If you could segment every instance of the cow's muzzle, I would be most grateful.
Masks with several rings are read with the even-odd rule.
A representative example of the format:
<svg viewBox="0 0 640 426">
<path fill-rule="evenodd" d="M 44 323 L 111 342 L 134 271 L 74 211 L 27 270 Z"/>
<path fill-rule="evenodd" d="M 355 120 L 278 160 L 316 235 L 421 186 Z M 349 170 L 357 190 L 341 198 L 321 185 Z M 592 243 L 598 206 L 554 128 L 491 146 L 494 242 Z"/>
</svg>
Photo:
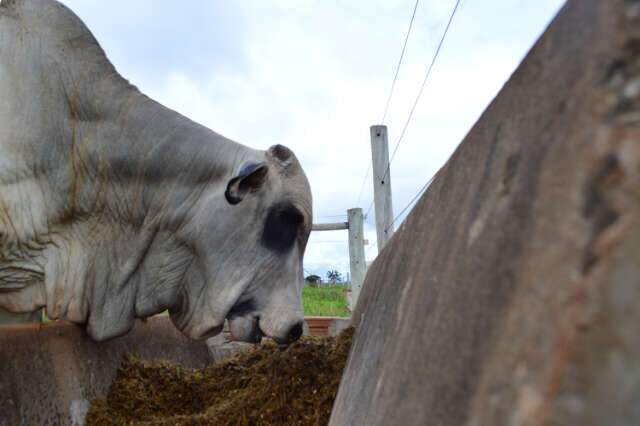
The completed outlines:
<svg viewBox="0 0 640 426">
<path fill-rule="evenodd" d="M 302 336 L 304 327 L 303 326 L 303 320 L 299 320 L 291 325 L 281 336 L 271 336 L 275 341 L 280 344 L 289 344 L 294 342 L 298 340 Z"/>
<path fill-rule="evenodd" d="M 250 302 L 245 302 L 233 307 L 228 316 L 230 332 L 234 340 L 255 343 L 259 342 L 263 336 L 269 337 L 279 344 L 289 344 L 298 340 L 303 335 L 303 317 L 292 311 L 287 309 L 277 310 L 271 315 L 251 310 L 255 306 Z"/>
<path fill-rule="evenodd" d="M 233 340 L 251 343 L 259 343 L 263 336 L 263 334 L 258 324 L 258 317 L 246 316 L 248 317 L 234 317 L 229 319 L 229 328 Z"/>
</svg>

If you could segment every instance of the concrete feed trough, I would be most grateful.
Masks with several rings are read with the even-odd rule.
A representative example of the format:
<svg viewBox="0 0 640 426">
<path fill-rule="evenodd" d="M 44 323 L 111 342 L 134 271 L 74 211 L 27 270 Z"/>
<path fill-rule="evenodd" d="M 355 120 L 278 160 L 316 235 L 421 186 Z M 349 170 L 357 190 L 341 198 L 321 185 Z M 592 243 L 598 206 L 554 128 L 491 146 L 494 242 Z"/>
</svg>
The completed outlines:
<svg viewBox="0 0 640 426">
<path fill-rule="evenodd" d="M 0 426 L 20 424 L 82 424 L 91 400 L 105 397 L 121 363 L 126 355 L 131 353 L 148 360 L 166 360 L 192 368 L 201 368 L 224 359 L 237 352 L 253 348 L 251 344 L 230 341 L 228 331 L 204 342 L 190 340 L 177 331 L 166 316 L 159 316 L 136 324 L 135 328 L 126 336 L 106 342 L 97 343 L 89 338 L 81 327 L 65 322 L 41 324 L 0 325 Z M 336 335 L 350 324 L 348 319 L 327 317 L 317 327 L 318 317 L 310 319 L 305 328 L 305 334 L 316 335 Z"/>
<path fill-rule="evenodd" d="M 82 328 L 65 322 L 43 325 L 37 324 L 9 326 L 0 326 L 0 425 L 7 426 L 22 424 L 63 424 L 82 423 L 90 400 L 105 396 L 125 353 L 136 353 L 146 359 L 165 359 L 181 363 L 188 367 L 201 368 L 211 362 L 206 342 L 189 340 L 176 330 L 166 317 L 158 317 L 136 325 L 130 334 L 107 342 L 97 343 L 90 339 Z"/>
</svg>

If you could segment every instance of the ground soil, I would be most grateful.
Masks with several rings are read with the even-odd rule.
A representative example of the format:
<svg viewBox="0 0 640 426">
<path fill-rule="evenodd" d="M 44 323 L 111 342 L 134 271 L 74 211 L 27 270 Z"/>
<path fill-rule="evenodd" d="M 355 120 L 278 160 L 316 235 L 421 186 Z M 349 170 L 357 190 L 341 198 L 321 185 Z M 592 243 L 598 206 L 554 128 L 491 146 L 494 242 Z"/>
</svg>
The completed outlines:
<svg viewBox="0 0 640 426">
<path fill-rule="evenodd" d="M 289 346 L 279 346 L 273 343 L 262 344 L 249 351 L 237 354 L 229 360 L 202 369 L 196 370 L 162 361 L 146 361 L 130 354 L 123 362 L 105 400 L 94 400 L 87 416 L 87 425 L 327 425 L 351 344 L 353 329 L 348 329 L 336 337 L 314 338 L 306 337 Z"/>
</svg>

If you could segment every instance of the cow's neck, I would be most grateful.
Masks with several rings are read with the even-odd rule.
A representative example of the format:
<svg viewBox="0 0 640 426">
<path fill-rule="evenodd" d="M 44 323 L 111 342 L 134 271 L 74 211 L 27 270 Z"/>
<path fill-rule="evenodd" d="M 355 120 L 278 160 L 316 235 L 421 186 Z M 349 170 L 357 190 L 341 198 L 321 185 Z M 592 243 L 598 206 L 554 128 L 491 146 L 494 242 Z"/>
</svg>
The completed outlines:
<svg viewBox="0 0 640 426">
<path fill-rule="evenodd" d="M 85 120 L 72 110 L 71 129 L 75 126 L 73 119 L 82 124 L 76 127 L 72 160 L 74 178 L 89 186 L 87 194 L 103 194 L 103 198 L 98 197 L 79 207 L 78 213 L 94 208 L 105 209 L 118 216 L 123 207 L 129 209 L 126 214 L 135 216 L 135 222 L 147 217 L 148 209 L 177 207 L 181 203 L 195 201 L 201 191 L 220 190 L 233 175 L 241 163 L 247 160 L 258 161 L 262 153 L 234 142 L 194 122 L 139 93 L 137 89 L 130 87 L 124 94 L 119 93 L 120 105 L 98 113 L 106 116 L 106 120 Z M 122 91 L 108 87 L 100 91 L 107 93 Z M 91 179 L 83 179 L 82 173 L 89 173 Z M 93 99 L 100 99 L 100 93 L 96 93 Z M 104 193 L 101 188 L 114 188 Z"/>
</svg>

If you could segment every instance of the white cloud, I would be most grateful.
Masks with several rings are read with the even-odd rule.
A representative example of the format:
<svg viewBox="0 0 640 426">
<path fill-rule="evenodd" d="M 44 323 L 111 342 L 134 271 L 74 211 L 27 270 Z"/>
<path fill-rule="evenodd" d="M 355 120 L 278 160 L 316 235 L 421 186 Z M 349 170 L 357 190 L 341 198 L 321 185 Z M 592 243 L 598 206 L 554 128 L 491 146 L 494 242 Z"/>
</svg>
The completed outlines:
<svg viewBox="0 0 640 426">
<path fill-rule="evenodd" d="M 168 106 L 230 138 L 259 149 L 280 142 L 293 148 L 304 166 L 312 186 L 317 221 L 334 221 L 323 216 L 341 214 L 355 205 L 370 160 L 369 125 L 378 125 L 414 2 L 385 0 L 326 2 L 307 0 L 247 1 L 231 3 L 216 1 L 197 11 L 184 12 L 187 17 L 198 13 L 197 26 L 187 27 L 189 20 L 161 16 L 164 26 L 153 26 L 143 8 L 132 8 L 122 0 L 109 2 L 109 13 L 91 3 L 69 0 L 92 29 L 99 28 L 98 37 L 109 55 L 113 49 L 117 68 L 132 71 L 135 83 L 148 94 Z M 395 212 L 399 211 L 445 161 L 487 106 L 563 1 L 559 0 L 521 0 L 512 2 L 492 1 L 477 2 L 463 1 L 392 167 L 392 178 Z M 455 1 L 427 0 L 420 4 L 387 120 L 392 150 Z M 306 268 L 322 274 L 329 264 L 348 271 L 346 232 L 312 234 L 306 257 Z M 163 52 L 160 46 L 152 52 L 129 52 L 125 38 L 111 34 L 108 20 L 119 14 L 127 15 L 127 21 L 140 26 L 134 36 L 156 39 L 156 31 L 174 31 L 180 38 L 157 37 L 165 43 L 175 43 Z M 176 55 L 183 43 L 205 58 L 193 58 L 194 67 L 187 55 L 179 56 L 184 63 L 168 60 L 164 68 L 145 64 L 158 64 L 163 54 Z M 375 232 L 369 219 L 366 230 L 370 241 L 367 257 L 375 255 Z M 366 211 L 372 197 L 370 177 L 360 204 Z M 212 49 L 199 51 L 205 44 L 192 41 L 206 36 L 212 40 Z M 189 6 L 182 2 L 180 8 L 168 8 L 166 13 L 176 15 Z M 154 17 L 162 14 L 164 2 L 157 2 Z M 221 25 L 201 28 L 208 19 Z M 136 57 L 136 66 L 130 65 L 131 57 Z M 116 29 L 125 33 L 124 23 Z"/>
</svg>

